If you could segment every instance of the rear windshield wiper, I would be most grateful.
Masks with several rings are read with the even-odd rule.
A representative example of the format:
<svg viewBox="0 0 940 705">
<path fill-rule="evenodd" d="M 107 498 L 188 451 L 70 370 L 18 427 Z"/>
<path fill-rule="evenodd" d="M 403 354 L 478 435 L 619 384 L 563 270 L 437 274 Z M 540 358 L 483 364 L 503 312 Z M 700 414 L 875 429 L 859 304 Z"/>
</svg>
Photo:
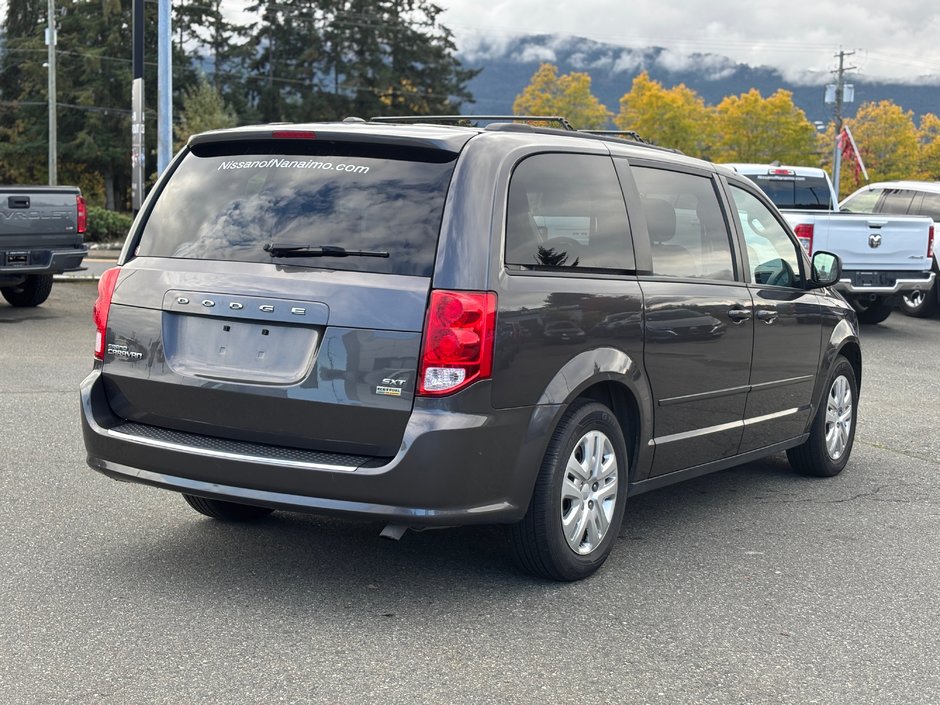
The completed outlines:
<svg viewBox="0 0 940 705">
<path fill-rule="evenodd" d="M 273 257 L 372 257 L 389 258 L 389 252 L 385 251 L 357 250 L 349 250 L 340 246 L 314 246 L 283 244 L 269 243 L 263 244 L 263 249 Z"/>
</svg>

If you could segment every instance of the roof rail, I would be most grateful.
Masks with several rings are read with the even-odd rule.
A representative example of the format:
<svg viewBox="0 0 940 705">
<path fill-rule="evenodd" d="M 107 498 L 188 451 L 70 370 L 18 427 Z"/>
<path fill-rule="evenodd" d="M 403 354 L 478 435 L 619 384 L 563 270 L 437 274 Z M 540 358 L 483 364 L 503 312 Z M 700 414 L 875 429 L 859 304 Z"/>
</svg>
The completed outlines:
<svg viewBox="0 0 940 705">
<path fill-rule="evenodd" d="M 564 116 L 526 115 L 428 115 L 426 116 L 381 116 L 369 118 L 372 122 L 395 123 L 417 123 L 430 122 L 453 123 L 476 121 L 554 122 L 560 124 L 565 131 L 577 131 Z"/>
<path fill-rule="evenodd" d="M 636 131 L 628 130 L 577 130 L 583 133 L 601 136 L 613 136 L 626 137 L 632 140 L 646 144 L 653 144 L 641 137 Z"/>
</svg>

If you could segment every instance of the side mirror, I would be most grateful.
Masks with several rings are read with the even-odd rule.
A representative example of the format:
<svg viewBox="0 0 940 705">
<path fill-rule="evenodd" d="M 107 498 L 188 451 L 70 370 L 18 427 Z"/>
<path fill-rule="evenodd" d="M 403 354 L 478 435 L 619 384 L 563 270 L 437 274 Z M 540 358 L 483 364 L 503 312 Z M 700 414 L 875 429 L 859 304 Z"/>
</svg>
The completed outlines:
<svg viewBox="0 0 940 705">
<path fill-rule="evenodd" d="M 812 280 L 815 287 L 820 288 L 834 285 L 839 281 L 842 271 L 842 265 L 840 257 L 833 253 L 825 251 L 817 251 L 812 258 Z"/>
</svg>

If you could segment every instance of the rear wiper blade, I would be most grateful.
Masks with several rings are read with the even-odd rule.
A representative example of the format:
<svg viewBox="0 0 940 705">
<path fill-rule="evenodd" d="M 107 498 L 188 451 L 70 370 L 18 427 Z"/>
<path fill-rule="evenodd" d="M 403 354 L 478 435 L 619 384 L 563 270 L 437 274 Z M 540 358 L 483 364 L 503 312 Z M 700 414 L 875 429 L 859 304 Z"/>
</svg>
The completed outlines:
<svg viewBox="0 0 940 705">
<path fill-rule="evenodd" d="M 263 249 L 273 257 L 373 257 L 386 258 L 390 256 L 388 251 L 354 250 L 348 250 L 344 247 L 327 245 L 321 246 L 315 246 L 269 243 L 263 244 Z"/>
</svg>

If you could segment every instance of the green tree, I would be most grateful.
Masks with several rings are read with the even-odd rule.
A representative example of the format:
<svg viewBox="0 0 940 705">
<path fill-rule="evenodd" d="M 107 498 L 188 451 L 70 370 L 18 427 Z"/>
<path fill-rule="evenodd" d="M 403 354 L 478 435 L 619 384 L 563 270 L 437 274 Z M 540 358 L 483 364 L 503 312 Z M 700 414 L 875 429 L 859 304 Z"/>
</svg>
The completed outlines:
<svg viewBox="0 0 940 705">
<path fill-rule="evenodd" d="M 816 163 L 816 130 L 803 111 L 794 105 L 790 91 L 779 90 L 766 99 L 755 88 L 744 94 L 726 97 L 715 109 L 716 144 L 713 156 L 715 161 L 762 162 L 778 161 L 791 164 L 805 164 Z"/>
<path fill-rule="evenodd" d="M 237 123 L 237 116 L 235 112 L 225 101 L 216 88 L 210 84 L 202 77 L 197 84 L 184 92 L 182 98 L 182 106 L 178 123 L 174 127 L 174 132 L 177 148 L 182 147 L 191 135 L 208 130 L 221 128 L 234 127 Z"/>
<path fill-rule="evenodd" d="M 700 96 L 683 84 L 666 90 L 660 82 L 650 79 L 648 72 L 644 71 L 634 78 L 629 92 L 623 95 L 620 101 L 620 111 L 614 120 L 619 129 L 636 131 L 645 139 L 659 145 L 676 149 L 695 157 L 707 157 L 710 145 L 713 140 L 713 122 L 711 113 Z"/>
<path fill-rule="evenodd" d="M 576 129 L 604 129 L 608 124 L 611 114 L 607 109 L 590 91 L 591 81 L 589 74 L 574 72 L 559 77 L 557 67 L 549 63 L 543 63 L 535 73 L 529 83 L 515 99 L 513 107 L 514 114 L 545 115 L 554 115 L 565 117 Z"/>
</svg>

